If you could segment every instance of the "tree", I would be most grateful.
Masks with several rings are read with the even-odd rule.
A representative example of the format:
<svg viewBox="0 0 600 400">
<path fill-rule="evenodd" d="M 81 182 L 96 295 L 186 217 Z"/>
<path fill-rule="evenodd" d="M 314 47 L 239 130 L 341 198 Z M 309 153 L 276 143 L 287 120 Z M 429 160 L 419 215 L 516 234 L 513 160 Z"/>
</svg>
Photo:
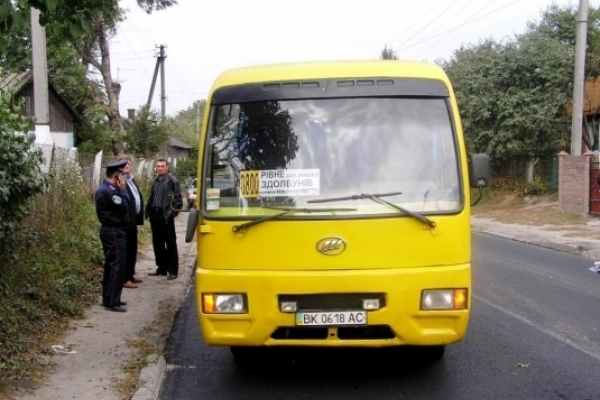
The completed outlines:
<svg viewBox="0 0 600 400">
<path fill-rule="evenodd" d="M 150 158 L 159 151 L 160 147 L 168 139 L 168 134 L 167 125 L 158 122 L 158 113 L 153 111 L 149 111 L 147 107 L 143 106 L 138 111 L 135 120 L 130 122 L 130 126 L 126 136 L 128 151 L 145 157 Z"/>
<path fill-rule="evenodd" d="M 76 124 L 74 128 L 75 145 L 81 152 L 96 152 L 102 149 L 107 150 L 105 143 L 107 129 L 103 108 L 94 102 L 95 95 L 102 92 L 102 84 L 90 74 L 81 62 L 79 55 L 71 43 L 56 35 L 53 29 L 47 29 L 47 54 L 48 76 L 50 81 L 58 92 L 66 99 L 79 115 L 81 122 Z M 10 43 L 11 51 L 0 54 L 0 68 L 8 72 L 20 72 L 32 68 L 31 39 L 31 30 L 29 26 L 24 26 L 19 29 L 12 29 L 4 38 Z"/>
<path fill-rule="evenodd" d="M 572 82 L 574 64 L 575 10 L 551 6 L 542 15 L 542 22 L 530 23 L 526 32 L 501 42 L 488 39 L 474 45 L 463 47 L 454 52 L 450 60 L 440 62 L 452 81 L 460 108 L 466 137 L 473 151 L 488 152 L 496 166 L 508 165 L 511 161 L 524 161 L 527 166 L 527 181 L 533 181 L 536 164 L 540 158 L 548 158 L 568 147 L 569 120 L 565 111 L 572 97 Z M 588 74 L 593 75 L 598 54 L 588 53 Z M 592 48 L 598 41 L 598 20 L 591 24 Z M 598 10 L 593 9 L 590 14 L 598 18 Z"/>
<path fill-rule="evenodd" d="M 396 54 L 394 50 L 390 48 L 389 50 L 387 47 L 387 45 L 385 45 L 384 48 L 381 53 L 380 58 L 380 59 L 385 60 L 398 60 L 397 54 Z"/>
<path fill-rule="evenodd" d="M 554 4 L 542 13 L 542 19 L 538 22 L 532 22 L 528 23 L 528 32 L 537 32 L 548 40 L 558 41 L 575 49 L 576 39 L 576 30 L 578 10 L 572 6 L 559 6 Z M 589 7 L 586 57 L 585 68 L 585 74 L 586 80 L 596 79 L 600 73 L 600 8 Z M 595 114 L 590 118 L 583 117 L 585 128 L 582 133 L 582 139 L 588 148 L 594 150 L 598 148 L 598 132 L 600 128 L 600 108 L 593 110 L 589 110 Z"/>
<path fill-rule="evenodd" d="M 263 170 L 285 168 L 290 161 L 294 159 L 299 146 L 297 142 L 297 137 L 291 125 L 292 118 L 287 110 L 283 110 L 279 102 L 275 101 L 264 101 L 266 102 L 247 103 L 240 105 L 240 114 L 250 116 L 241 120 L 241 131 L 238 146 L 239 150 L 237 156 L 247 170 Z"/>
<path fill-rule="evenodd" d="M 50 24 L 66 39 L 70 41 L 75 41 L 85 33 L 92 34 L 97 12 L 106 12 L 107 7 L 118 8 L 118 0 L 108 0 L 104 1 L 90 0 L 0 0 L 0 50 L 5 50 L 8 44 L 5 35 L 14 29 L 18 30 L 27 24 L 30 8 L 35 8 L 41 11 L 40 21 L 43 26 Z M 176 0 L 136 0 L 140 8 L 149 13 L 167 8 L 178 3 Z"/>
<path fill-rule="evenodd" d="M 112 77 L 109 40 L 115 34 L 118 23 L 124 20 L 125 12 L 119 6 L 119 0 L 106 0 L 102 1 L 92 0 L 19 0 L 14 2 L 10 0 L 0 0 L 0 34 L 0 49 L 7 49 L 8 42 L 4 39 L 4 35 L 16 30 L 20 30 L 26 24 L 30 7 L 38 8 L 41 12 L 40 23 L 44 26 L 48 26 L 56 35 L 73 43 L 87 71 L 92 68 L 99 72 L 102 78 L 103 90 L 92 86 L 94 101 L 103 111 L 108 121 L 111 134 L 112 149 L 115 154 L 123 153 L 124 148 L 119 105 L 120 85 L 114 81 Z M 137 0 L 138 5 L 148 13 L 166 8 L 177 3 L 175 0 Z"/>
<path fill-rule="evenodd" d="M 455 52 L 452 59 L 442 65 L 453 83 L 461 111 L 465 134 L 473 152 L 487 152 L 498 167 L 516 159 L 528 162 L 528 180 L 533 180 L 533 168 L 539 158 L 553 155 L 566 144 L 565 134 L 568 121 L 563 110 L 568 101 L 564 93 L 572 74 L 573 53 L 568 46 L 558 42 L 544 40 L 540 35 L 529 34 L 503 44 L 488 39 L 475 46 L 461 49 Z"/>
<path fill-rule="evenodd" d="M 30 199 L 37 194 L 42 192 L 46 182 L 39 169 L 42 161 L 41 151 L 32 149 L 34 137 L 27 134 L 30 121 L 22 115 L 22 105 L 16 105 L 5 96 L 0 95 L 0 228 L 0 256 L 4 259 L 12 255 L 12 251 L 16 243 L 19 223 L 29 215 L 30 209 Z"/>
<path fill-rule="evenodd" d="M 177 113 L 176 117 L 168 117 L 166 122 L 168 131 L 170 136 L 177 138 L 198 150 L 199 132 L 202 128 L 202 119 L 204 114 L 204 110 L 206 102 L 205 100 L 199 100 L 194 102 L 191 106 Z"/>
</svg>

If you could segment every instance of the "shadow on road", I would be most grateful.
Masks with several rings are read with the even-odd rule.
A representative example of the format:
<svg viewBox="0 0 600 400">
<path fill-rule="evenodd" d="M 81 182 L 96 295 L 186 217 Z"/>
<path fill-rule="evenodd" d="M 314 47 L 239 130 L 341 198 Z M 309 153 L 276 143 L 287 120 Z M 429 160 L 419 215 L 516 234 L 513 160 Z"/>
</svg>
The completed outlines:
<svg viewBox="0 0 600 400">
<path fill-rule="evenodd" d="M 437 349 L 405 347 L 393 348 L 353 348 L 349 349 L 297 348 L 284 347 L 282 348 L 242 348 L 234 352 L 236 360 L 236 371 L 243 375 L 252 374 L 263 378 L 267 377 L 324 378 L 370 378 L 398 376 L 412 376 L 433 367 L 440 362 Z"/>
</svg>

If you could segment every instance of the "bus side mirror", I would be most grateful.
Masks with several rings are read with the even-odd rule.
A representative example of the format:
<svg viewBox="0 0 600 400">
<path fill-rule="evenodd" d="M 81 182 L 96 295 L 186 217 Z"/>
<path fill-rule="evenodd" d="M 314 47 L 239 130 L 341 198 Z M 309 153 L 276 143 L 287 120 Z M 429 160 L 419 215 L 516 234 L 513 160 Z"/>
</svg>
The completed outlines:
<svg viewBox="0 0 600 400">
<path fill-rule="evenodd" d="M 491 174 L 490 159 L 488 155 L 483 153 L 479 153 L 477 154 L 471 154 L 469 160 L 469 179 L 471 188 L 478 188 L 487 187 L 490 183 L 491 178 Z"/>
<path fill-rule="evenodd" d="M 194 208 L 193 208 L 189 210 L 188 220 L 186 228 L 185 241 L 186 243 L 190 243 L 193 239 L 195 234 L 199 218 L 199 216 L 198 211 Z"/>
</svg>

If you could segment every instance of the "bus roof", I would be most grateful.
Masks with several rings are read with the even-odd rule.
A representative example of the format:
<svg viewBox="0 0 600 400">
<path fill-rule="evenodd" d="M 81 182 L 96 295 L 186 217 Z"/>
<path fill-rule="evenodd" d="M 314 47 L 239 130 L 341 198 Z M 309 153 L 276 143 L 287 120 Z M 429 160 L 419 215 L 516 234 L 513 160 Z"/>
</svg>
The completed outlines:
<svg viewBox="0 0 600 400">
<path fill-rule="evenodd" d="M 432 63 L 391 60 L 373 60 L 371 61 L 339 61 L 305 62 L 257 65 L 232 69 L 223 72 L 214 82 L 211 92 L 221 87 L 262 82 L 310 79 L 379 77 L 400 77 L 437 79 L 449 84 L 448 78 L 442 68 Z"/>
</svg>

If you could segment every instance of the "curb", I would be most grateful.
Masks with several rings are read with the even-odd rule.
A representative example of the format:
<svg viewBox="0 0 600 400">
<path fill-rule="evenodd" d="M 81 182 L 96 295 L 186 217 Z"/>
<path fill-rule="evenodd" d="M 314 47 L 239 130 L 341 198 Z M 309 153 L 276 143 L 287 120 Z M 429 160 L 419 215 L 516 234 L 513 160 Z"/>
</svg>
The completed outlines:
<svg viewBox="0 0 600 400">
<path fill-rule="evenodd" d="M 476 223 L 472 223 L 472 232 L 481 233 L 523 243 L 534 245 L 540 247 L 554 250 L 581 256 L 588 259 L 595 260 L 600 259 L 600 242 L 596 242 L 588 239 L 564 238 L 564 243 L 559 243 L 550 238 L 536 237 L 528 237 L 521 235 L 510 234 L 496 230 L 492 227 L 480 225 Z"/>
<path fill-rule="evenodd" d="M 155 354 L 147 356 L 148 365 L 141 370 L 139 378 L 138 388 L 132 398 L 132 400 L 157 400 L 165 373 L 166 367 L 166 362 L 163 356 L 158 356 Z"/>
<path fill-rule="evenodd" d="M 131 400 L 158 400 L 162 384 L 165 377 L 166 369 L 166 361 L 163 355 L 155 354 L 151 354 L 147 356 L 147 364 L 140 372 L 138 379 L 137 388 Z M 179 299 L 178 312 L 182 304 L 193 284 L 192 281 L 196 267 L 197 261 L 195 240 L 190 243 L 179 243 L 179 236 L 178 241 L 179 250 L 183 247 L 187 247 L 187 251 L 185 252 L 185 256 L 180 258 L 180 272 L 181 278 L 186 277 L 182 288 L 178 296 Z M 189 275 L 182 270 L 182 267 L 186 269 Z"/>
</svg>

